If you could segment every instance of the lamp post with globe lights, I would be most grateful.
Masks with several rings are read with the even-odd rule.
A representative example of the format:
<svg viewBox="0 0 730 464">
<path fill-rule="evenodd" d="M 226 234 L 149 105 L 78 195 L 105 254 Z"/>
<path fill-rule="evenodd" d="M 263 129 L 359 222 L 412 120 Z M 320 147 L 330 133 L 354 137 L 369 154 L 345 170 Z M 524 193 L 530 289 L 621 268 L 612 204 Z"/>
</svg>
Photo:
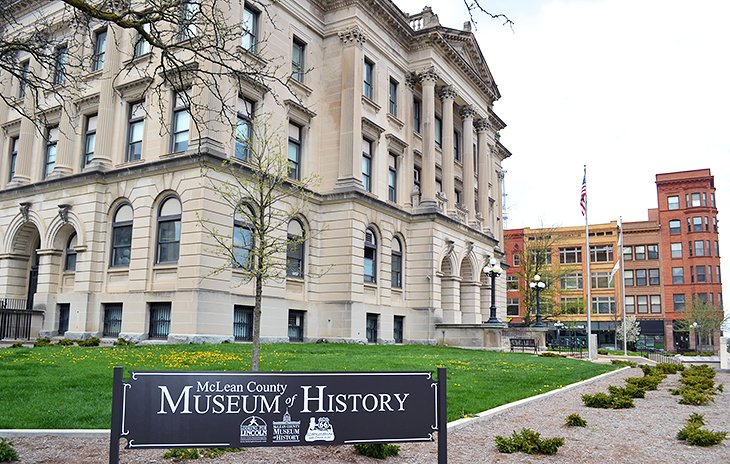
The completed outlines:
<svg viewBox="0 0 730 464">
<path fill-rule="evenodd" d="M 540 296 L 540 292 L 546 287 L 545 283 L 541 281 L 541 277 L 537 273 L 534 277 L 532 282 L 530 282 L 529 286 L 536 291 L 536 319 L 534 327 L 544 327 L 541 319 Z"/>
<path fill-rule="evenodd" d="M 490 258 L 488 265 L 484 267 L 484 272 L 488 274 L 490 278 L 491 288 L 491 295 L 490 316 L 487 322 L 489 324 L 496 324 L 500 323 L 496 314 L 496 294 L 495 281 L 497 277 L 501 275 L 502 271 L 501 267 L 495 258 Z"/>
</svg>

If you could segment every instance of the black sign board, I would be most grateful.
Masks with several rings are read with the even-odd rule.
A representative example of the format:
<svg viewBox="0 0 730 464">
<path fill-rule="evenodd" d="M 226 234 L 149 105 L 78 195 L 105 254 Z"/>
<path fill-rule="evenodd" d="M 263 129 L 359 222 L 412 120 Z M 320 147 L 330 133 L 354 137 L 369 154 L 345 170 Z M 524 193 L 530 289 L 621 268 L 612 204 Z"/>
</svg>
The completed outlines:
<svg viewBox="0 0 730 464">
<path fill-rule="evenodd" d="M 439 430 L 439 448 L 443 439 L 443 452 L 445 460 L 445 370 L 439 369 L 439 382 L 434 381 L 430 372 L 399 372 L 275 373 L 241 372 L 130 372 L 130 380 L 123 383 L 121 367 L 115 370 L 110 463 L 118 463 L 119 438 L 127 439 L 127 448 L 204 448 L 353 444 L 358 443 L 387 443 L 433 441 L 435 432 Z"/>
</svg>

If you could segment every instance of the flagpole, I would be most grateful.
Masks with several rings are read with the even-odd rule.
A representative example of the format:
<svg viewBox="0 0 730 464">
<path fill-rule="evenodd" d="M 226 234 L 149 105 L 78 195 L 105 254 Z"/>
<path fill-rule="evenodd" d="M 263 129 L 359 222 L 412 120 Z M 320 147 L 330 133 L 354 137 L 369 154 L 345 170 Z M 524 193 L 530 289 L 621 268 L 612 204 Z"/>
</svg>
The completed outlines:
<svg viewBox="0 0 730 464">
<path fill-rule="evenodd" d="M 624 356 L 627 356 L 627 328 L 626 323 L 625 300 L 626 302 L 625 293 L 624 266 L 623 243 L 623 231 L 622 218 L 620 215 L 619 222 L 619 248 L 618 253 L 620 253 L 620 280 L 621 284 L 620 287 L 621 291 L 620 292 L 622 316 L 623 342 L 623 346 Z"/>
<path fill-rule="evenodd" d="M 586 165 L 584 165 L 584 175 L 582 195 L 584 203 L 585 228 L 586 246 L 586 259 L 587 285 L 587 346 L 589 359 L 592 359 L 592 344 L 591 335 L 592 331 L 591 322 L 591 308 L 592 304 L 591 297 L 591 291 L 592 281 L 590 267 L 590 257 L 589 234 L 588 213 L 587 188 L 586 184 L 587 170 Z"/>
</svg>

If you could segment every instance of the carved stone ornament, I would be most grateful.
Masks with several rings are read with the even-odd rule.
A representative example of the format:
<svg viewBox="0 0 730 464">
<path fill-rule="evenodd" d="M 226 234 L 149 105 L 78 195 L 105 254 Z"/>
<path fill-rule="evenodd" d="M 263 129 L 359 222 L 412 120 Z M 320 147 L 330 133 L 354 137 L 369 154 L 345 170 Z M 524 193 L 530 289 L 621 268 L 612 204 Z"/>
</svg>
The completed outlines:
<svg viewBox="0 0 730 464">
<path fill-rule="evenodd" d="M 438 74 L 433 67 L 431 67 L 419 73 L 419 78 L 421 82 L 431 82 L 435 83 L 439 78 Z"/>
<path fill-rule="evenodd" d="M 457 93 L 453 86 L 449 85 L 446 85 L 441 88 L 439 92 L 439 97 L 443 100 L 456 98 L 457 94 Z"/>
<path fill-rule="evenodd" d="M 474 122 L 474 125 L 477 132 L 483 132 L 487 131 L 491 129 L 491 124 L 490 124 L 488 119 L 484 118 L 480 118 Z"/>
<path fill-rule="evenodd" d="M 23 202 L 19 204 L 19 210 L 24 220 L 24 222 L 29 222 L 29 212 L 31 204 L 30 202 Z"/>
<path fill-rule="evenodd" d="M 363 30 L 359 26 L 355 25 L 342 31 L 338 32 L 338 36 L 345 45 L 357 44 L 362 46 L 367 39 L 367 38 Z"/>
<path fill-rule="evenodd" d="M 68 223 L 68 214 L 71 207 L 70 205 L 66 204 L 62 204 L 58 205 L 58 214 L 61 219 L 64 223 Z"/>
<path fill-rule="evenodd" d="M 466 105 L 462 107 L 461 107 L 459 111 L 459 113 L 462 119 L 471 118 L 473 118 L 477 113 L 475 109 L 470 105 Z"/>
</svg>

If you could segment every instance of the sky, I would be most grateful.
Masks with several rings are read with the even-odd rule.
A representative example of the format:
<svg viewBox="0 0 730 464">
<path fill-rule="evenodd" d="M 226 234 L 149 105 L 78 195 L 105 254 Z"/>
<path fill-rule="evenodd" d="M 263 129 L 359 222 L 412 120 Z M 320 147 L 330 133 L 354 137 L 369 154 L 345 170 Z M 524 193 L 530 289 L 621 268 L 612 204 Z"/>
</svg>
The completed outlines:
<svg viewBox="0 0 730 464">
<path fill-rule="evenodd" d="M 723 276 L 730 276 L 730 243 L 724 232 L 723 211 L 730 211 L 730 29 L 730 0 L 480 0 L 489 12 L 506 14 L 514 23 L 512 27 L 478 14 L 475 34 L 502 96 L 493 109 L 508 126 L 501 131 L 501 142 L 513 155 L 503 162 L 507 206 L 505 228 L 572 226 L 585 224 L 579 205 L 583 166 L 587 165 L 588 217 L 591 224 L 621 219 L 625 222 L 647 220 L 647 209 L 657 207 L 655 177 L 657 173 L 710 168 L 715 180 Z M 461 29 L 468 16 L 462 0 L 395 0 L 396 5 L 406 13 L 419 13 L 425 5 L 431 6 L 443 26 Z M 730 285 L 725 284 L 723 301 L 730 301 Z"/>
</svg>

